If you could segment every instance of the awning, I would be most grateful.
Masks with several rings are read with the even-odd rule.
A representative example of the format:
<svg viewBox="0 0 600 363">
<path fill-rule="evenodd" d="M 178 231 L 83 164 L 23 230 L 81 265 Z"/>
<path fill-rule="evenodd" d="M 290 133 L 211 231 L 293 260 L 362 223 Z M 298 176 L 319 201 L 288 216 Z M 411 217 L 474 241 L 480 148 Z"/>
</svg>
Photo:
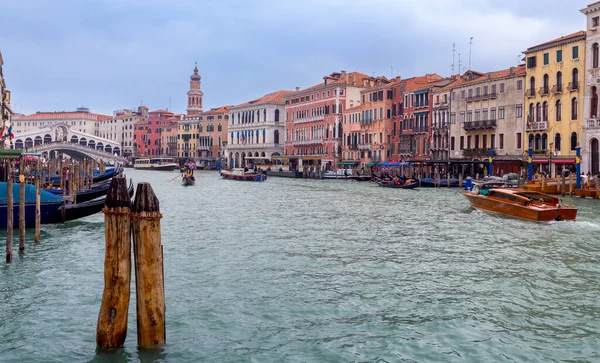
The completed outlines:
<svg viewBox="0 0 600 363">
<path fill-rule="evenodd" d="M 303 160 L 321 160 L 322 158 L 323 157 L 313 156 L 299 156 L 297 157 Z"/>
<path fill-rule="evenodd" d="M 365 166 L 370 166 L 368 167 L 376 165 L 376 162 L 372 161 L 367 163 L 366 162 Z"/>
<path fill-rule="evenodd" d="M 245 159 L 249 159 L 264 160 L 271 160 L 271 158 L 267 157 L 252 157 L 248 156 L 246 157 L 245 158 Z"/>
<path fill-rule="evenodd" d="M 559 165 L 572 165 L 576 164 L 576 160 L 571 158 L 567 159 L 552 159 L 552 164 Z M 549 164 L 549 159 L 533 159 L 532 162 L 536 164 Z"/>
<path fill-rule="evenodd" d="M 359 161 L 343 161 L 339 162 L 339 165 L 354 165 L 359 163 Z"/>
<path fill-rule="evenodd" d="M 385 161 L 387 162 L 382 162 L 377 165 L 379 166 L 388 166 L 390 163 L 390 161 Z"/>
</svg>

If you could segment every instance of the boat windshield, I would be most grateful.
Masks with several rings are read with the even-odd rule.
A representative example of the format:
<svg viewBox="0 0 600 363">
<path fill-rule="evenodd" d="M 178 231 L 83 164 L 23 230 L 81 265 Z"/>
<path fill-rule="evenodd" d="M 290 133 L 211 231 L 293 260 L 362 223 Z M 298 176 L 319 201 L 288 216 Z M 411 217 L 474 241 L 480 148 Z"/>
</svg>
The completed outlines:
<svg viewBox="0 0 600 363">
<path fill-rule="evenodd" d="M 172 159 L 166 158 L 158 158 L 156 159 L 151 159 L 151 163 L 154 164 L 160 165 L 167 164 L 172 164 L 176 162 Z"/>
</svg>

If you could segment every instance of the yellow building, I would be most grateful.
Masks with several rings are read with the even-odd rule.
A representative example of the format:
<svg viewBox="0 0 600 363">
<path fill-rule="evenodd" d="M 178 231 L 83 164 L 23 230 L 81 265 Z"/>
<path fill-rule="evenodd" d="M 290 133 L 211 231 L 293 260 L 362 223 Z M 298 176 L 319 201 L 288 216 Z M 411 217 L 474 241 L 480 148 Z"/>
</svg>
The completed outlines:
<svg viewBox="0 0 600 363">
<path fill-rule="evenodd" d="M 524 53 L 526 57 L 526 89 L 524 103 L 526 110 L 525 127 L 527 144 L 529 148 L 534 150 L 534 163 L 541 165 L 553 164 L 551 175 L 565 167 L 574 167 L 575 163 L 576 147 L 580 145 L 582 139 L 583 121 L 585 62 L 586 34 L 583 30 L 569 35 L 528 48 Z"/>
</svg>

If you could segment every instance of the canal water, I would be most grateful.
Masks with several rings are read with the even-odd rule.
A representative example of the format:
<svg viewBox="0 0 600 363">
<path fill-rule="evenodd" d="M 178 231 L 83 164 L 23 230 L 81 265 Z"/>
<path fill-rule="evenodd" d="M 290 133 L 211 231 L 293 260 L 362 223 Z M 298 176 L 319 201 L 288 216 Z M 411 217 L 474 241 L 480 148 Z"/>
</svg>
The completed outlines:
<svg viewBox="0 0 600 363">
<path fill-rule="evenodd" d="M 136 347 L 135 296 L 132 292 L 126 349 L 110 353 L 95 352 L 95 332 L 103 285 L 104 238 L 102 214 L 62 225 L 43 226 L 42 242 L 35 247 L 29 231 L 26 253 L 15 255 L 14 264 L 0 266 L 0 362 L 200 362 L 368 362 L 517 361 L 521 362 L 600 361 L 600 201 L 565 198 L 579 207 L 578 221 L 542 224 L 488 215 L 471 209 L 457 189 L 393 190 L 370 183 L 271 178 L 263 184 L 220 180 L 217 172 L 199 172 L 196 186 L 186 188 L 171 180 L 177 173 L 126 170 L 134 182 L 150 181 L 161 202 L 166 296 L 167 346 L 157 351 L 139 351 Z"/>
</svg>

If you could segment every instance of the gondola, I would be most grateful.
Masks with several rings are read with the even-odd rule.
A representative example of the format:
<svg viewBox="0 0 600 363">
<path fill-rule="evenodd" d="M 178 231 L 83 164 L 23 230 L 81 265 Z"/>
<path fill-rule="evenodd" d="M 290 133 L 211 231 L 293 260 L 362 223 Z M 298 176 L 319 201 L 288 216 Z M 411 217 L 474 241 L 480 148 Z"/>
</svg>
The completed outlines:
<svg viewBox="0 0 600 363">
<path fill-rule="evenodd" d="M 105 198 L 101 198 L 101 199 L 78 203 L 72 204 L 64 204 L 64 221 L 63 218 L 62 208 L 58 208 L 51 217 L 41 222 L 44 224 L 48 224 L 61 223 L 78 219 L 98 213 L 104 208 Z M 134 191 L 132 182 L 130 182 L 128 189 L 129 198 L 133 197 Z"/>
<path fill-rule="evenodd" d="M 40 193 L 40 221 L 43 222 L 48 219 L 63 205 L 64 201 L 62 198 L 51 193 L 41 190 Z M 26 228 L 31 228 L 35 227 L 36 191 L 36 187 L 30 184 L 25 184 L 25 220 Z M 7 229 L 7 194 L 6 196 L 7 187 L 6 182 L 0 182 L 0 229 Z M 17 183 L 13 183 L 13 227 L 18 229 L 19 223 L 19 207 L 20 185 Z"/>
<path fill-rule="evenodd" d="M 75 197 L 75 201 L 78 203 L 82 202 L 86 202 L 106 195 L 110 186 L 110 183 L 103 183 L 91 188 L 92 189 L 78 191 Z M 58 189 L 45 189 L 55 195 L 62 195 L 62 190 Z"/>
<path fill-rule="evenodd" d="M 379 186 L 387 188 L 407 189 L 414 189 L 418 187 L 418 182 L 411 182 L 403 184 L 390 184 L 386 182 L 378 182 Z"/>
<path fill-rule="evenodd" d="M 189 175 L 183 174 L 181 184 L 184 186 L 191 186 L 195 184 L 195 179 L 194 175 Z"/>
</svg>

